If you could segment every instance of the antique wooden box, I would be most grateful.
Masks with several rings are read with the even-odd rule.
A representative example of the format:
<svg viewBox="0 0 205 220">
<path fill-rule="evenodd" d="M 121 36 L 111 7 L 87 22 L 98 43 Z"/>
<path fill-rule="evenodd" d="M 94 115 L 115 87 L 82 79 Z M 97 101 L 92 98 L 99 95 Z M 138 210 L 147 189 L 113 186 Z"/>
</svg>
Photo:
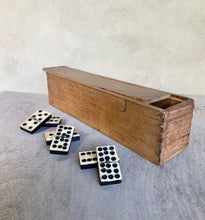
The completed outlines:
<svg viewBox="0 0 205 220">
<path fill-rule="evenodd" d="M 140 155 L 146 159 L 158 165 L 162 164 L 186 148 L 189 142 L 189 137 L 192 117 L 193 113 L 194 103 L 192 99 L 177 95 L 124 82 L 117 80 L 93 74 L 64 66 L 52 67 L 43 69 L 47 74 L 49 99 L 49 103 L 59 109 L 73 116 L 92 127 L 115 140 L 126 147 Z"/>
</svg>

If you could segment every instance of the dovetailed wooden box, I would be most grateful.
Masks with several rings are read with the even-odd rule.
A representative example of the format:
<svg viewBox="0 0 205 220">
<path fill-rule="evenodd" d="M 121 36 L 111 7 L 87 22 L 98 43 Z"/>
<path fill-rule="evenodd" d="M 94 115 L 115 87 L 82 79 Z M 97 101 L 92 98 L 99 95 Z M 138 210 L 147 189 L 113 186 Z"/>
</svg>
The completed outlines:
<svg viewBox="0 0 205 220">
<path fill-rule="evenodd" d="M 49 100 L 50 104 L 63 111 L 73 116 L 92 127 L 115 140 L 126 147 L 140 155 L 146 159 L 158 165 L 162 164 L 186 148 L 189 142 L 189 137 L 192 117 L 193 113 L 194 103 L 192 99 L 177 95 L 132 84 L 70 68 L 65 66 L 53 67 L 42 69 L 47 73 Z"/>
</svg>

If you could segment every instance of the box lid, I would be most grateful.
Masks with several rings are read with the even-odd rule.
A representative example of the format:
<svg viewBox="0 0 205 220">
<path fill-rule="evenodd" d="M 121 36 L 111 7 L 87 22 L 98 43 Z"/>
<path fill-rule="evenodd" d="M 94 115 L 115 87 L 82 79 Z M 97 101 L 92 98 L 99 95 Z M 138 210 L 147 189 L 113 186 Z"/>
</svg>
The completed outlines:
<svg viewBox="0 0 205 220">
<path fill-rule="evenodd" d="M 94 88 L 103 90 L 122 95 L 132 99 L 138 100 L 138 101 L 149 104 L 158 101 L 165 99 L 171 96 L 171 94 L 166 92 L 141 86 L 126 82 L 94 74 L 64 66 L 59 66 L 57 67 L 53 67 L 43 68 L 44 71 L 48 73 L 57 75 L 65 78 Z"/>
</svg>

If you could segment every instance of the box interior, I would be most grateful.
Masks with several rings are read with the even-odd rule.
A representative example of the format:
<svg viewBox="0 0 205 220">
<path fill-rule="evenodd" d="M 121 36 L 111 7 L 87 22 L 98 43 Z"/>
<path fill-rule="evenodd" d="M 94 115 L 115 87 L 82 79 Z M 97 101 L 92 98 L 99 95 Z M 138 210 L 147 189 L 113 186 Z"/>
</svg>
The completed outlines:
<svg viewBox="0 0 205 220">
<path fill-rule="evenodd" d="M 182 103 L 182 102 L 187 100 L 189 98 L 175 96 L 173 95 L 172 95 L 168 98 L 166 98 L 162 100 L 155 102 L 149 104 L 152 105 L 162 109 L 167 109 L 178 104 Z"/>
</svg>

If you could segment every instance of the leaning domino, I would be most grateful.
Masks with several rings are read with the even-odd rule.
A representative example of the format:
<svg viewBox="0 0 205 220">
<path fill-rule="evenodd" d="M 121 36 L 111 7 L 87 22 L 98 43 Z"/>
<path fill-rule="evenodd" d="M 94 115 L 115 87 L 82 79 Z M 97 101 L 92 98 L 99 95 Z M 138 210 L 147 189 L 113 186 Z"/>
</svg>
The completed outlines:
<svg viewBox="0 0 205 220">
<path fill-rule="evenodd" d="M 20 124 L 20 128 L 32 134 L 33 133 L 38 129 L 51 117 L 51 113 L 48 112 L 43 110 L 39 110 L 35 112 L 28 118 L 23 122 Z"/>
</svg>

